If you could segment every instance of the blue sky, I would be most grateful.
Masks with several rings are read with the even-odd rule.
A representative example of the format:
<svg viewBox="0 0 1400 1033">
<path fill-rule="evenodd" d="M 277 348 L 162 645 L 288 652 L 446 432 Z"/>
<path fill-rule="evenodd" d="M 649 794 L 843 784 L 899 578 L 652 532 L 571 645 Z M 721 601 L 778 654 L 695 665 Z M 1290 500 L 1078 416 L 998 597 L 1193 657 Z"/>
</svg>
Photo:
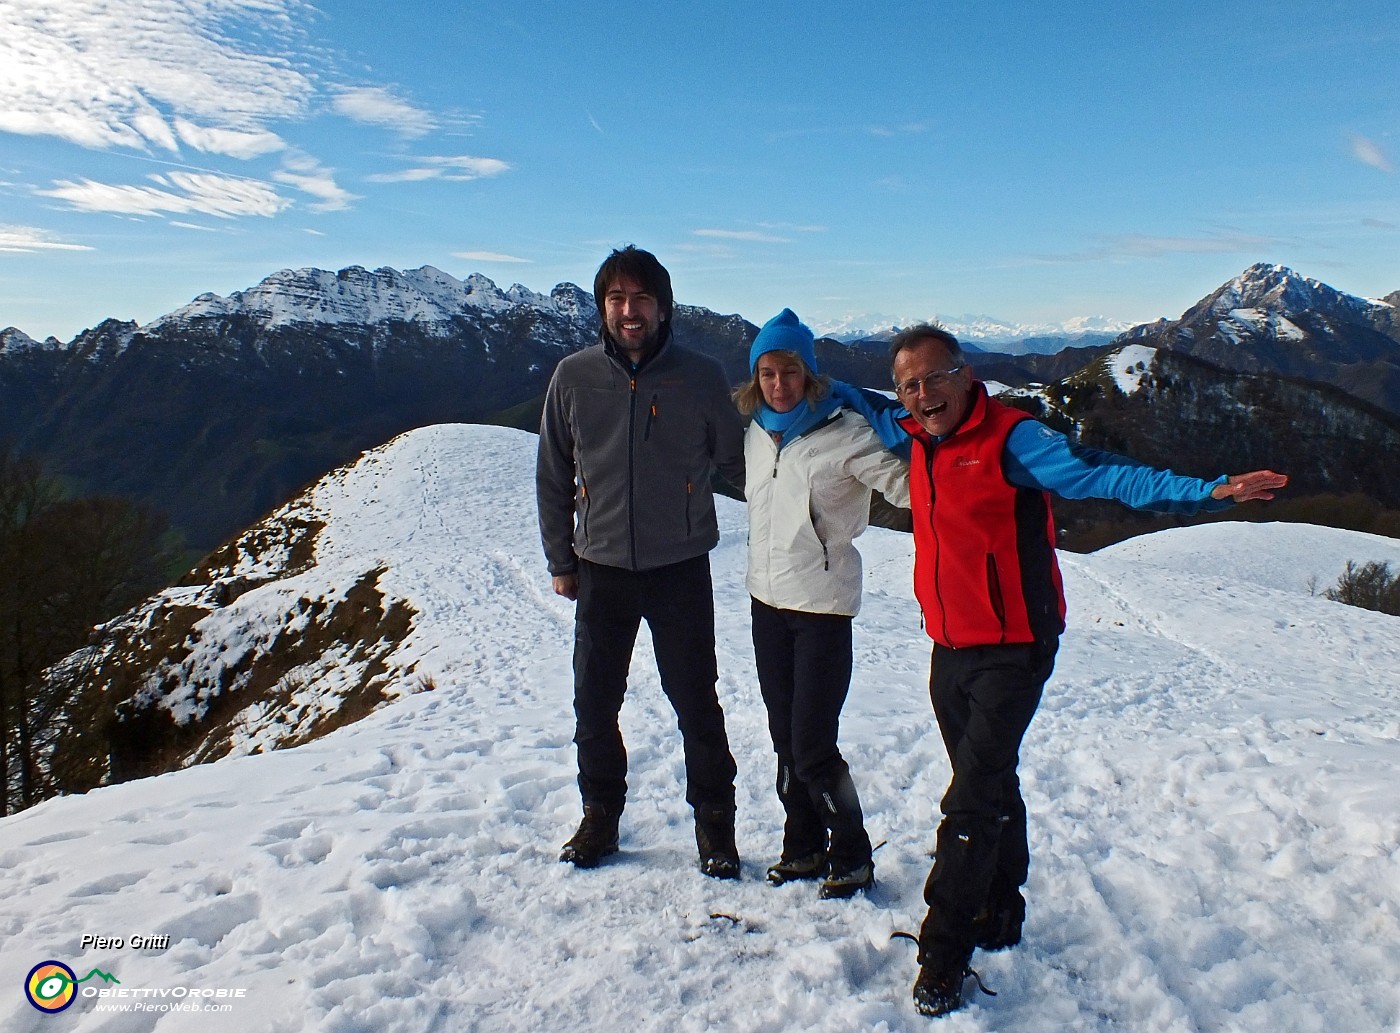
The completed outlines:
<svg viewBox="0 0 1400 1033">
<path fill-rule="evenodd" d="M 679 300 L 762 321 L 786 305 L 815 324 L 862 312 L 906 319 L 979 313 L 1034 324 L 1096 314 L 1129 321 L 1175 315 L 1254 261 L 1278 262 L 1352 293 L 1375 297 L 1400 288 L 1400 23 L 1391 0 L 1324 7 L 1315 3 L 776 3 L 598 4 L 247 0 L 0 0 L 0 325 L 64 339 L 108 316 L 146 322 L 206 291 L 228 295 L 283 267 L 434 267 L 545 291 L 564 279 L 587 285 L 608 248 L 629 241 L 653 250 L 671 270 Z"/>
</svg>

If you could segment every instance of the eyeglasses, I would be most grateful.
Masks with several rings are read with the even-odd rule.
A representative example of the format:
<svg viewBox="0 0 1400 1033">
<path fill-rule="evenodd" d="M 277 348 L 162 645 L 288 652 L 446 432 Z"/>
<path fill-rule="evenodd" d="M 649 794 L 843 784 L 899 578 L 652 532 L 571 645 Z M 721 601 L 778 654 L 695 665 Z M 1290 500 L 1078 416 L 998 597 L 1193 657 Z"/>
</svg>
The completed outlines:
<svg viewBox="0 0 1400 1033">
<path fill-rule="evenodd" d="M 955 375 L 963 369 L 965 365 L 960 365 L 950 369 L 931 372 L 919 378 L 913 378 L 896 384 L 896 393 L 903 397 L 912 398 L 917 396 L 921 388 L 930 392 L 943 387 L 952 382 Z"/>
</svg>

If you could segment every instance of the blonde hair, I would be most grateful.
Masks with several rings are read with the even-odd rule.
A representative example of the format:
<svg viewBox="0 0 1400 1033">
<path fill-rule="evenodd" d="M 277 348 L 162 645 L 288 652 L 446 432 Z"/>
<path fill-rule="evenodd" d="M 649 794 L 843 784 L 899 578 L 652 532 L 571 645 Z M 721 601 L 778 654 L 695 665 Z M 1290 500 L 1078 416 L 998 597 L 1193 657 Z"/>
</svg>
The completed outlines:
<svg viewBox="0 0 1400 1033">
<path fill-rule="evenodd" d="M 809 407 L 815 408 L 816 403 L 830 394 L 830 377 L 824 374 L 813 374 L 801 357 L 794 351 L 776 349 L 764 354 L 772 354 L 797 361 L 804 373 L 804 396 Z M 752 415 L 763 402 L 763 396 L 756 369 L 750 379 L 736 387 L 732 392 L 732 396 L 738 410 L 745 416 Z"/>
</svg>

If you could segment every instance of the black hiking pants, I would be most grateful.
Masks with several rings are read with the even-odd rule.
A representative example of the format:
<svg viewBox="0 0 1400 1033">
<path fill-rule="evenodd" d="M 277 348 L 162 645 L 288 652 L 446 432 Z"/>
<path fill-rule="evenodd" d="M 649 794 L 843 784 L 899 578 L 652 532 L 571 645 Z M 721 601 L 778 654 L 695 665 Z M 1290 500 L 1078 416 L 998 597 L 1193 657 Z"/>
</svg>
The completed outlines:
<svg viewBox="0 0 1400 1033">
<path fill-rule="evenodd" d="M 683 744 L 687 782 L 686 799 L 695 808 L 734 813 L 736 766 L 728 746 L 723 714 L 717 698 L 713 595 L 708 554 L 643 572 L 580 561 L 579 565 L 574 657 L 576 734 L 580 792 L 584 804 L 600 804 L 616 814 L 622 810 L 626 794 L 627 756 L 618 723 L 635 641 L 642 619 L 648 622 L 662 687 L 676 713 Z"/>
<path fill-rule="evenodd" d="M 930 696 L 952 768 L 952 779 L 940 804 L 944 817 L 938 830 L 934 864 L 923 891 L 929 911 L 919 938 L 923 955 L 937 959 L 964 959 L 972 953 L 972 921 L 982 909 L 1018 894 L 1028 875 L 1027 817 L 1017 774 L 1020 746 L 1053 668 L 1058 639 L 1042 643 L 979 646 L 956 649 L 935 645 L 931 662 Z"/>
<path fill-rule="evenodd" d="M 778 765 L 777 792 L 786 812 L 783 857 L 794 858 L 825 850 L 834 873 L 847 873 L 871 860 L 871 850 L 856 789 L 837 744 L 840 713 L 848 693 L 852 669 L 852 617 L 778 609 L 752 599 L 752 632 L 758 676 Z"/>
</svg>

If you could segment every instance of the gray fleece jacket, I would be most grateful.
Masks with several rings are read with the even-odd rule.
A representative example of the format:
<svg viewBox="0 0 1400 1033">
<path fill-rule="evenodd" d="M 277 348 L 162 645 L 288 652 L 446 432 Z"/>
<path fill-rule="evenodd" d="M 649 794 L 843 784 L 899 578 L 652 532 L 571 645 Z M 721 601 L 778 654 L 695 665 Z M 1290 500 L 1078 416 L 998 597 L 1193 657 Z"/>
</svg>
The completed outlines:
<svg viewBox="0 0 1400 1033">
<path fill-rule="evenodd" d="M 669 333 L 659 348 L 636 368 L 601 334 L 600 342 L 561 360 L 548 388 L 542 416 L 536 475 L 537 499 L 541 537 L 551 575 L 575 572 L 579 557 L 594 563 L 634 570 L 652 569 L 703 555 L 717 544 L 719 535 L 710 480 L 713 469 L 738 487 L 743 483 L 743 427 L 718 362 L 672 343 Z"/>
</svg>

